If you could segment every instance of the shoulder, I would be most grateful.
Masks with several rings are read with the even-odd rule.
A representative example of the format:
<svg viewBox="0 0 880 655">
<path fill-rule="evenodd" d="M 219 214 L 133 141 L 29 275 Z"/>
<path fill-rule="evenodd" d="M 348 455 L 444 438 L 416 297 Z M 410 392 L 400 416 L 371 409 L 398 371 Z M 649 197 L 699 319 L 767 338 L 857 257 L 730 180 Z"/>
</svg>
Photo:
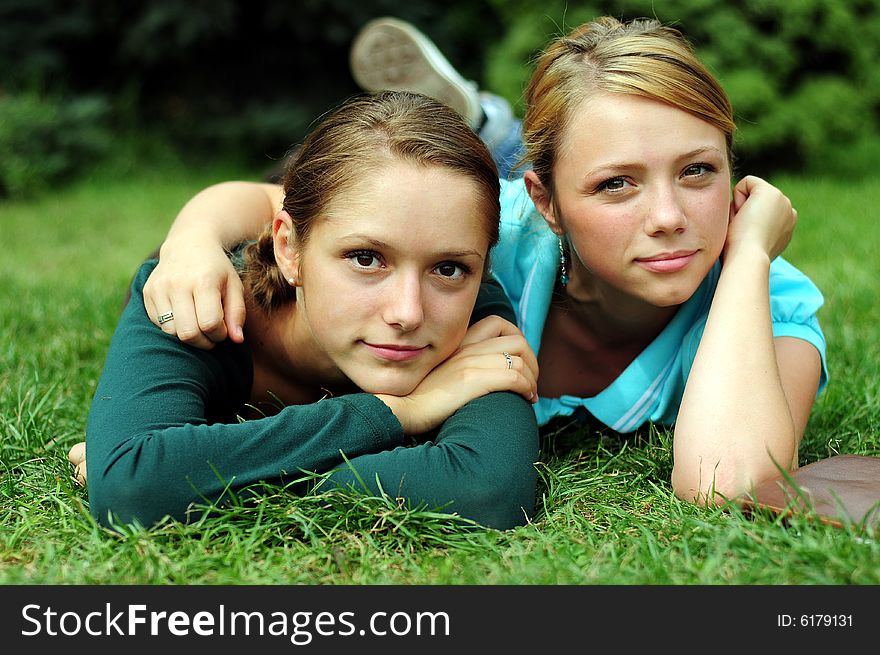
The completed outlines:
<svg viewBox="0 0 880 655">
<path fill-rule="evenodd" d="M 501 180 L 500 202 L 501 208 L 501 215 L 500 220 L 502 232 L 534 229 L 535 225 L 542 227 L 544 222 L 527 192 L 523 178 L 511 180 Z"/>
<path fill-rule="evenodd" d="M 511 322 L 516 322 L 516 318 L 510 301 L 499 282 L 493 278 L 487 278 L 481 284 L 474 310 L 471 316 L 470 323 L 472 324 L 481 319 L 491 315 L 497 315 Z"/>
<path fill-rule="evenodd" d="M 209 351 L 186 345 L 174 336 L 167 334 L 152 323 L 144 308 L 143 287 L 159 261 L 151 258 L 140 265 L 131 282 L 131 297 L 122 312 L 112 338 L 103 377 L 111 376 L 112 371 L 126 377 L 133 370 L 141 371 L 144 376 L 162 378 L 172 387 L 184 383 L 197 383 L 219 394 L 240 394 L 243 387 L 248 389 L 252 375 L 252 359 L 249 345 L 225 341 Z"/>
<path fill-rule="evenodd" d="M 771 264 L 770 271 L 770 290 L 771 312 L 775 320 L 779 319 L 798 320 L 802 321 L 814 315 L 824 303 L 824 297 L 815 283 L 806 275 L 790 263 L 781 257 L 777 257 Z"/>
<path fill-rule="evenodd" d="M 822 365 L 819 393 L 825 388 L 828 379 L 827 358 L 827 343 L 817 315 L 824 302 L 824 298 L 818 287 L 803 273 L 781 257 L 777 257 L 771 264 L 770 279 L 770 301 L 774 337 L 794 337 L 812 344 L 820 354 Z"/>
<path fill-rule="evenodd" d="M 500 234 L 499 241 L 492 251 L 493 271 L 503 277 L 511 275 L 516 271 L 525 276 L 530 275 L 536 260 L 551 267 L 556 265 L 557 239 L 531 201 L 527 193 L 522 179 L 509 181 L 502 180 Z"/>
<path fill-rule="evenodd" d="M 158 264 L 158 259 L 154 258 L 144 260 L 134 274 L 131 284 L 133 293 L 136 289 L 142 296 L 143 287 L 150 275 Z"/>
</svg>

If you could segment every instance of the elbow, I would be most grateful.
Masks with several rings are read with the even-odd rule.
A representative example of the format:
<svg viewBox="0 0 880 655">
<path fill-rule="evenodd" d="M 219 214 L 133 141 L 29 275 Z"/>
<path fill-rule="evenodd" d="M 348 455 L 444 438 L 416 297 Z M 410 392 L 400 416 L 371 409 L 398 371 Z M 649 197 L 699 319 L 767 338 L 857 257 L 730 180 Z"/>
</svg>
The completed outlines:
<svg viewBox="0 0 880 655">
<path fill-rule="evenodd" d="M 171 513 L 167 494 L 163 492 L 162 485 L 148 483 L 143 475 L 128 475 L 112 468 L 101 467 L 92 473 L 90 466 L 88 485 L 90 513 L 100 525 L 110 528 L 118 525 L 133 524 L 149 527 Z"/>
<path fill-rule="evenodd" d="M 705 467 L 688 467 L 676 464 L 673 468 L 671 481 L 674 494 L 681 500 L 703 506 L 722 504 L 735 493 L 731 484 L 720 467 L 711 468 Z"/>
<path fill-rule="evenodd" d="M 745 475 L 741 468 L 734 465 L 718 462 L 713 466 L 696 466 L 674 465 L 671 479 L 673 491 L 679 499 L 702 506 L 710 506 L 723 505 L 727 502 L 736 498 L 746 490 Z"/>
<path fill-rule="evenodd" d="M 537 473 L 533 460 L 518 466 L 510 466 L 503 475 L 494 476 L 491 480 L 484 478 L 483 483 L 472 487 L 465 495 L 467 501 L 459 503 L 461 515 L 476 521 L 486 527 L 501 530 L 508 530 L 528 524 L 534 515 L 536 500 Z"/>
<path fill-rule="evenodd" d="M 92 516 L 102 526 L 111 528 L 118 525 L 135 524 L 148 528 L 168 518 L 185 521 L 191 504 L 203 498 L 207 502 L 218 488 L 225 489 L 225 482 L 217 477 L 212 469 L 196 482 L 191 460 L 174 456 L 164 448 L 162 440 L 152 438 L 150 433 L 113 438 L 90 438 L 87 434 L 89 510 Z"/>
<path fill-rule="evenodd" d="M 705 506 L 721 505 L 738 500 L 756 485 L 780 475 L 796 464 L 797 443 L 790 425 L 788 435 L 783 425 L 769 432 L 743 430 L 737 435 L 730 435 L 716 439 L 709 443 L 700 443 L 694 438 L 685 439 L 677 425 L 673 444 L 674 462 L 671 480 L 673 491 L 679 499 Z"/>
<path fill-rule="evenodd" d="M 146 521 L 145 508 L 138 502 L 137 494 L 133 492 L 133 485 L 125 485 L 112 480 L 107 480 L 105 476 L 91 476 L 88 483 L 89 487 L 89 499 L 90 511 L 95 520 L 104 527 L 110 528 L 116 525 L 130 523 L 139 523 L 143 525 L 149 525 L 153 521 Z"/>
<path fill-rule="evenodd" d="M 714 466 L 684 465 L 674 465 L 671 482 L 675 495 L 682 500 L 704 506 L 724 505 L 728 502 L 737 500 L 759 483 L 781 474 L 781 470 L 789 470 L 789 465 L 779 466 L 769 457 L 763 462 L 750 462 L 737 458 L 729 458 L 728 462 L 718 461 Z"/>
</svg>

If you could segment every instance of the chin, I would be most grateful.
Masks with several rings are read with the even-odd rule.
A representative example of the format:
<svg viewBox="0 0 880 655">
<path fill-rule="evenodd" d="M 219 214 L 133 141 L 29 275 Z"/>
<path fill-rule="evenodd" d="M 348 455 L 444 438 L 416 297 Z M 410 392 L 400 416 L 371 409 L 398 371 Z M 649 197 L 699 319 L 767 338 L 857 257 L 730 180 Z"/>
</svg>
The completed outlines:
<svg viewBox="0 0 880 655">
<path fill-rule="evenodd" d="M 702 282 L 702 279 L 696 279 L 672 285 L 665 289 L 658 289 L 657 292 L 650 301 L 653 305 L 660 307 L 671 307 L 681 305 L 688 301 L 696 292 Z"/>
<path fill-rule="evenodd" d="M 416 388 L 423 378 L 412 375 L 399 375 L 391 376 L 371 375 L 367 373 L 362 376 L 364 379 L 360 381 L 354 380 L 357 386 L 365 393 L 378 394 L 384 394 L 396 396 L 406 396 Z"/>
<path fill-rule="evenodd" d="M 693 292 L 685 294 L 681 293 L 663 294 L 665 295 L 653 298 L 648 302 L 656 307 L 674 307 L 682 305 L 693 296 Z"/>
<path fill-rule="evenodd" d="M 685 295 L 668 295 L 652 301 L 652 304 L 656 307 L 662 307 L 666 308 L 675 307 L 679 307 L 685 304 L 693 295 L 693 293 Z"/>
</svg>

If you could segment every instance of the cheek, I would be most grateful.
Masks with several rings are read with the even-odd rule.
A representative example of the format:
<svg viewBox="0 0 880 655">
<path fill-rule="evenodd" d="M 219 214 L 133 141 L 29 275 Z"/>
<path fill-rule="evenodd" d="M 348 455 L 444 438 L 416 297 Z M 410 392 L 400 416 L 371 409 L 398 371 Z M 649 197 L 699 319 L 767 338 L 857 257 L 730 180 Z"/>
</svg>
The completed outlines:
<svg viewBox="0 0 880 655">
<path fill-rule="evenodd" d="M 729 200 L 725 189 L 699 205 L 694 215 L 702 217 L 703 231 L 712 245 L 712 249 L 719 254 L 726 240 L 729 220 Z"/>
<path fill-rule="evenodd" d="M 437 341 L 436 339 L 437 363 L 444 361 L 458 349 L 467 331 L 470 311 L 464 317 L 438 326 L 436 333 Z"/>
<path fill-rule="evenodd" d="M 571 255 L 579 258 L 586 268 L 598 272 L 607 268 L 610 262 L 619 259 L 621 253 L 627 249 L 630 241 L 630 236 L 636 233 L 637 229 L 628 219 L 627 215 L 613 214 L 604 214 L 593 212 L 588 220 L 576 217 L 566 224 L 568 240 L 573 251 Z"/>
<path fill-rule="evenodd" d="M 453 295 L 442 293 L 431 294 L 426 300 L 427 305 L 425 315 L 428 327 L 433 335 L 437 352 L 442 355 L 441 361 L 453 353 L 460 345 L 468 329 L 469 321 L 474 309 L 479 288 L 478 284 L 471 289 Z"/>
<path fill-rule="evenodd" d="M 362 293 L 357 293 L 351 288 L 338 283 L 338 277 L 327 276 L 321 284 L 316 285 L 310 284 L 311 280 L 305 282 L 300 294 L 310 327 L 316 338 L 327 345 L 343 341 L 349 336 L 347 329 L 357 325 L 361 317 L 372 310 L 369 299 Z"/>
</svg>

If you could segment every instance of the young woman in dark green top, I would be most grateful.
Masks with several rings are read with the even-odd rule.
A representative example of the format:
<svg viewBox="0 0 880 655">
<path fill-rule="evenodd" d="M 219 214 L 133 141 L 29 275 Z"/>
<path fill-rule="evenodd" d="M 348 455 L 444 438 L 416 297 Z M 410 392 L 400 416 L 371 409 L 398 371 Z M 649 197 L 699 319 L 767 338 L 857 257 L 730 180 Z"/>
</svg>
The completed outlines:
<svg viewBox="0 0 880 655">
<path fill-rule="evenodd" d="M 498 240 L 498 178 L 492 159 L 479 139 L 453 110 L 419 95 L 388 93 L 352 100 L 328 116 L 307 138 L 285 177 L 283 203 L 265 234 L 244 249 L 240 270 L 248 318 L 246 331 L 207 350 L 190 347 L 152 324 L 143 304 L 143 286 L 157 261 L 145 262 L 134 279 L 131 296 L 115 333 L 89 415 L 86 439 L 90 512 L 102 523 L 138 521 L 149 526 L 166 516 L 185 521 L 192 503 L 221 502 L 227 494 L 261 482 L 280 484 L 309 479 L 312 472 L 329 474 L 321 489 L 344 487 L 403 497 L 409 504 L 445 508 L 490 527 L 507 528 L 527 522 L 534 505 L 537 428 L 530 402 L 536 398 L 537 362 L 513 320 L 513 311 L 498 284 L 483 281 L 489 249 Z M 85 449 L 76 445 L 69 457 L 85 473 Z M 170 304 L 156 314 L 170 314 Z"/>
</svg>

